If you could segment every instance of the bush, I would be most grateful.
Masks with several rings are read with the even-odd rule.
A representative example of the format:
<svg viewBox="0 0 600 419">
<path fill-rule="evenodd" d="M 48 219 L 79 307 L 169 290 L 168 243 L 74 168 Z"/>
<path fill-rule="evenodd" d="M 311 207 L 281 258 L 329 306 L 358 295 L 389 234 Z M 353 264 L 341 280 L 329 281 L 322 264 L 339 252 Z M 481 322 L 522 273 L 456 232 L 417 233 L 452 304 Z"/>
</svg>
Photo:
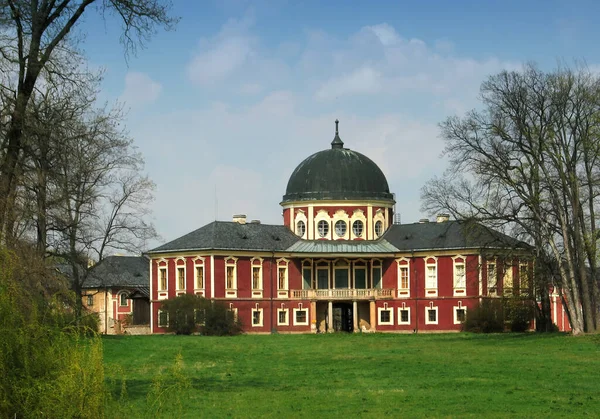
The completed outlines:
<svg viewBox="0 0 600 419">
<path fill-rule="evenodd" d="M 502 300 L 498 299 L 484 299 L 474 308 L 467 312 L 467 317 L 463 325 L 463 331 L 478 333 L 496 333 L 504 331 L 504 317 Z"/>
<path fill-rule="evenodd" d="M 510 324 L 510 330 L 513 332 L 524 332 L 528 330 L 535 315 L 534 308 L 531 301 L 527 301 L 516 298 L 511 298 L 506 300 L 505 307 L 505 318 Z"/>
<path fill-rule="evenodd" d="M 168 318 L 168 330 L 177 334 L 188 335 L 195 333 L 200 333 L 204 335 L 212 335 L 219 336 L 240 334 L 242 330 L 241 324 L 234 314 L 224 303 L 217 301 L 212 302 L 202 297 L 191 294 L 186 294 L 164 301 L 161 306 L 161 310 L 167 312 Z"/>
</svg>

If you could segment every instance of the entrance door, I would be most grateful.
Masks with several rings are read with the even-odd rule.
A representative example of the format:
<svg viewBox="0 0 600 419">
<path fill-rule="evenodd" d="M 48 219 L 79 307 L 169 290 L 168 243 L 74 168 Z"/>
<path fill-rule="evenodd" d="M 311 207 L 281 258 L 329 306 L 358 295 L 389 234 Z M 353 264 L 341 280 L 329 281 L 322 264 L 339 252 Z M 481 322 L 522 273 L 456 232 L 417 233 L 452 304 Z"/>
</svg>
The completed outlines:
<svg viewBox="0 0 600 419">
<path fill-rule="evenodd" d="M 333 325 L 334 331 L 351 332 L 353 331 L 353 314 L 352 305 L 348 303 L 334 303 L 333 306 Z"/>
</svg>

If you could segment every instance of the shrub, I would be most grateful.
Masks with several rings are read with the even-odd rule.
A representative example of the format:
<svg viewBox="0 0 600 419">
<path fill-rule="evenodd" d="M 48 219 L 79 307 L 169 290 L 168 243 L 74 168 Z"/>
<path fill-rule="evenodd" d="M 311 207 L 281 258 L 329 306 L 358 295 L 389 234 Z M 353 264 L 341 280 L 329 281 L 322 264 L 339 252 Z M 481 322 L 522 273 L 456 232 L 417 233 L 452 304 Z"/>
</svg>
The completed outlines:
<svg viewBox="0 0 600 419">
<path fill-rule="evenodd" d="M 467 312 L 467 317 L 463 325 L 463 331 L 466 331 L 478 333 L 493 333 L 502 332 L 504 329 L 504 317 L 502 300 L 498 299 L 484 299 L 474 308 Z"/>
<path fill-rule="evenodd" d="M 168 330 L 177 334 L 187 335 L 198 332 L 205 335 L 214 335 L 218 336 L 229 335 L 235 335 L 241 333 L 242 329 L 239 321 L 224 303 L 217 301 L 212 302 L 202 297 L 191 294 L 186 294 L 166 300 L 162 303 L 161 310 L 168 312 Z"/>
<path fill-rule="evenodd" d="M 505 315 L 506 321 L 510 323 L 510 330 L 513 332 L 524 332 L 528 330 L 535 315 L 534 308 L 531 302 L 514 297 L 515 298 L 510 298 L 505 301 Z"/>
</svg>

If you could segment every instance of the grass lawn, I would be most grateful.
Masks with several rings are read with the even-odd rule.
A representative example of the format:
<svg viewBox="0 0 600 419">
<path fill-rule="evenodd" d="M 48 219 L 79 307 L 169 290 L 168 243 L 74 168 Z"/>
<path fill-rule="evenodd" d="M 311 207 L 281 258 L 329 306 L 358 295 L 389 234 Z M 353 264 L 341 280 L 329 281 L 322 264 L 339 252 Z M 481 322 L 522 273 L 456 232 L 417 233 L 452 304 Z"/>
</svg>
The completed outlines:
<svg viewBox="0 0 600 419">
<path fill-rule="evenodd" d="M 106 377 L 113 394 L 106 407 L 109 417 L 336 417 L 459 417 L 542 417 L 546 416 L 600 417 L 600 336 L 586 336 L 518 334 L 495 335 L 447 334 L 423 335 L 371 334 L 338 334 L 334 335 L 282 335 L 262 336 L 250 335 L 220 338 L 192 336 L 129 336 L 104 338 Z"/>
</svg>

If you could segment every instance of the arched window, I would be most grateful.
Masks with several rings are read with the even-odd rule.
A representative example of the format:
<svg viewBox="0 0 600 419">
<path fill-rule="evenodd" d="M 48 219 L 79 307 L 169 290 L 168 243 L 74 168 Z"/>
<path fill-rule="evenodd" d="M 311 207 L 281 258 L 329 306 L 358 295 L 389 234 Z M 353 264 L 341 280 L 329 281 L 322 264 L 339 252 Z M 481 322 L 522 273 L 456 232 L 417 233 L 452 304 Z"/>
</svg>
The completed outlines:
<svg viewBox="0 0 600 419">
<path fill-rule="evenodd" d="M 329 232 L 329 225 L 328 221 L 324 220 L 320 220 L 318 223 L 318 233 L 320 237 L 327 237 Z"/>
<path fill-rule="evenodd" d="M 340 237 L 344 237 L 346 233 L 347 227 L 346 222 L 342 220 L 338 220 L 335 224 L 335 231 L 337 236 Z"/>
<path fill-rule="evenodd" d="M 362 220 L 357 220 L 353 222 L 352 227 L 353 232 L 354 236 L 358 237 L 362 237 L 364 229 L 364 225 Z"/>
</svg>

